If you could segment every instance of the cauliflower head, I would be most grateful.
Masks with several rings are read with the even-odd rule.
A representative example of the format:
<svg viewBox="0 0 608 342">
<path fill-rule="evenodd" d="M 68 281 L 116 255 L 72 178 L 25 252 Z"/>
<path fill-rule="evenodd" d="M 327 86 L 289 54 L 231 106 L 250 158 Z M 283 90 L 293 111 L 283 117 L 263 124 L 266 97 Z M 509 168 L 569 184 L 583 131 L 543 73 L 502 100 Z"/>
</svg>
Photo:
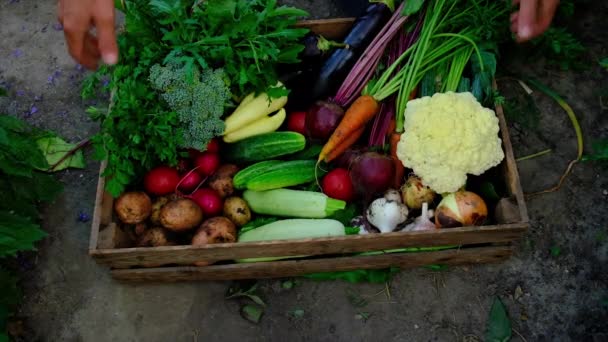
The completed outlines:
<svg viewBox="0 0 608 342">
<path fill-rule="evenodd" d="M 454 192 L 466 184 L 467 174 L 479 175 L 500 163 L 504 157 L 500 139 L 498 135 L 499 129 L 498 119 L 493 111 L 482 106 L 470 92 L 459 93 L 445 92 L 409 101 L 404 116 L 404 130 L 397 147 L 397 155 L 404 165 L 410 168 L 422 179 L 423 183 L 438 193 Z"/>
</svg>

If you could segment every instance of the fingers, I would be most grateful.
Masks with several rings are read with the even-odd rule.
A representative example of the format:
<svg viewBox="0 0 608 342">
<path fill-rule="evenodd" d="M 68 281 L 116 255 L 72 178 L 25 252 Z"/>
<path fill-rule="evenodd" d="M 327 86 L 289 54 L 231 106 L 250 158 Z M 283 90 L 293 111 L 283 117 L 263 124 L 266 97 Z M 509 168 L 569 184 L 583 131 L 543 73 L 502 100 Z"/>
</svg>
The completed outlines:
<svg viewBox="0 0 608 342">
<path fill-rule="evenodd" d="M 98 46 L 104 63 L 112 65 L 118 61 L 118 49 L 116 41 L 114 25 L 114 3 L 110 0 L 97 0 L 93 11 L 94 15 L 93 20 L 96 27 L 99 44 Z"/>
<path fill-rule="evenodd" d="M 64 33 L 68 47 L 68 50 L 71 56 L 82 65 L 90 69 L 96 68 L 99 53 L 88 31 L 89 27 L 89 23 L 84 18 L 72 15 L 71 13 L 63 11 L 63 21 Z"/>
<path fill-rule="evenodd" d="M 548 29 L 551 23 L 556 11 L 560 1 L 558 0 L 546 0 L 541 3 L 540 10 L 540 15 L 537 21 L 537 25 L 536 25 L 534 34 L 539 35 Z"/>
<path fill-rule="evenodd" d="M 521 42 L 526 41 L 532 38 L 535 32 L 534 32 L 537 15 L 537 0 L 521 0 L 519 12 L 517 20 L 517 40 Z"/>
</svg>

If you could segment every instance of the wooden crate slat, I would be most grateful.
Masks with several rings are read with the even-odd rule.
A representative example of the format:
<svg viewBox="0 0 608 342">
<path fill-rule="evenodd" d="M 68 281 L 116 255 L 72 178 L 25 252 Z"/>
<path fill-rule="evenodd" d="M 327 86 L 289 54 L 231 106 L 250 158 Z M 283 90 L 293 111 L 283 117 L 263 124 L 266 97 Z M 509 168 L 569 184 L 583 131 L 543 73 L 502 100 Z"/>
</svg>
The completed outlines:
<svg viewBox="0 0 608 342">
<path fill-rule="evenodd" d="M 192 267 L 188 266 L 159 268 L 111 270 L 112 275 L 116 280 L 135 282 L 149 282 L 160 281 L 167 282 L 201 280 L 255 279 L 297 276 L 318 272 L 345 271 L 361 269 L 376 269 L 390 267 L 408 268 L 434 264 L 456 265 L 461 264 L 497 262 L 509 257 L 512 253 L 512 248 L 508 246 L 500 246 L 496 247 L 482 247 L 431 252 L 388 254 L 373 256 L 362 256 L 300 260 L 280 261 L 259 263 L 219 265 L 203 267 Z"/>
<path fill-rule="evenodd" d="M 100 263 L 107 264 L 114 268 L 123 268 L 146 264 L 188 264 L 202 260 L 231 260 L 244 258 L 334 254 L 374 251 L 407 247 L 422 247 L 475 244 L 498 242 L 508 242 L 519 239 L 526 230 L 526 226 L 521 224 L 509 224 L 511 225 L 441 229 L 435 231 L 425 232 L 392 233 L 324 238 L 274 241 L 250 243 L 233 243 L 210 245 L 197 247 L 189 246 L 173 246 L 169 247 L 109 249 L 92 251 L 92 256 Z"/>
</svg>

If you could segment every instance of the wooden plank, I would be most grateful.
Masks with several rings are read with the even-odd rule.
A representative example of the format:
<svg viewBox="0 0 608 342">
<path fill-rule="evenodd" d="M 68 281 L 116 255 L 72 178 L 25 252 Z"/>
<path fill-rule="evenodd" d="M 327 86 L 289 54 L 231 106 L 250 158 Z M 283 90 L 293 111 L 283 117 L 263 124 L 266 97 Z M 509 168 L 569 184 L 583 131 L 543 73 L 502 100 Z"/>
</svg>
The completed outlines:
<svg viewBox="0 0 608 342">
<path fill-rule="evenodd" d="M 111 222 L 111 210 L 112 204 L 103 200 L 106 196 L 105 187 L 105 178 L 101 176 L 107 162 L 103 161 L 101 164 L 96 193 L 93 216 L 91 226 L 91 234 L 89 244 L 89 250 L 97 250 L 98 236 L 101 229 L 102 221 L 105 226 Z M 108 204 L 109 206 L 110 215 L 108 218 Z"/>
<path fill-rule="evenodd" d="M 520 212 L 521 222 L 529 222 L 529 220 L 523 192 L 520 181 L 519 173 L 517 167 L 517 163 L 514 154 L 507 123 L 504 115 L 504 111 L 502 105 L 496 105 L 496 113 L 498 117 L 501 135 L 505 152 L 505 159 L 506 171 L 505 175 L 508 189 L 515 198 Z M 496 80 L 493 80 L 493 88 L 497 89 Z"/>
<path fill-rule="evenodd" d="M 388 254 L 373 256 L 362 256 L 284 261 L 244 264 L 234 264 L 199 267 L 188 266 L 159 268 L 112 270 L 111 273 L 114 278 L 121 281 L 138 282 L 175 282 L 179 281 L 253 279 L 299 276 L 316 272 L 344 271 L 362 269 L 376 269 L 390 267 L 408 268 L 434 264 L 456 265 L 461 264 L 498 262 L 509 257 L 512 253 L 512 248 L 508 246 L 498 247 L 481 247 L 430 252 Z"/>
<path fill-rule="evenodd" d="M 301 27 L 309 28 L 314 33 L 322 35 L 326 38 L 332 40 L 338 40 L 344 38 L 348 32 L 353 23 L 356 18 L 333 18 L 331 19 L 305 20 L 297 23 L 296 26 Z"/>
<path fill-rule="evenodd" d="M 509 242 L 519 239 L 527 228 L 527 224 L 512 224 L 508 225 L 441 229 L 433 231 L 411 232 L 401 232 L 378 234 L 309 239 L 271 241 L 250 243 L 231 243 L 202 246 L 183 246 L 134 248 L 99 250 L 94 251 L 90 254 L 100 263 L 109 265 L 114 268 L 120 268 L 150 264 L 190 264 L 196 261 L 205 260 L 231 260 L 244 258 L 307 255 L 339 254 L 381 250 L 398 248 L 476 244 L 498 242 Z"/>
</svg>

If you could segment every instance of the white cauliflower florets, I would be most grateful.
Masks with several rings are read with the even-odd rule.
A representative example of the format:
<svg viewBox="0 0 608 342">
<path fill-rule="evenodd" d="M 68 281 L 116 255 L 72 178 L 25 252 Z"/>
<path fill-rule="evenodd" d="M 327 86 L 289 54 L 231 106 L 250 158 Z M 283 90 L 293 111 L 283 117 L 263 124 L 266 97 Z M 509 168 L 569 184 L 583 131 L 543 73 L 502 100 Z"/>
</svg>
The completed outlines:
<svg viewBox="0 0 608 342">
<path fill-rule="evenodd" d="M 448 92 L 409 101 L 404 116 L 404 130 L 397 148 L 397 155 L 406 167 L 412 168 L 415 174 L 419 176 L 425 184 L 438 193 L 454 192 L 465 185 L 467 174 L 479 175 L 500 163 L 504 157 L 501 140 L 498 136 L 499 128 L 498 119 L 493 111 L 482 106 L 470 92 L 460 93 Z"/>
</svg>

